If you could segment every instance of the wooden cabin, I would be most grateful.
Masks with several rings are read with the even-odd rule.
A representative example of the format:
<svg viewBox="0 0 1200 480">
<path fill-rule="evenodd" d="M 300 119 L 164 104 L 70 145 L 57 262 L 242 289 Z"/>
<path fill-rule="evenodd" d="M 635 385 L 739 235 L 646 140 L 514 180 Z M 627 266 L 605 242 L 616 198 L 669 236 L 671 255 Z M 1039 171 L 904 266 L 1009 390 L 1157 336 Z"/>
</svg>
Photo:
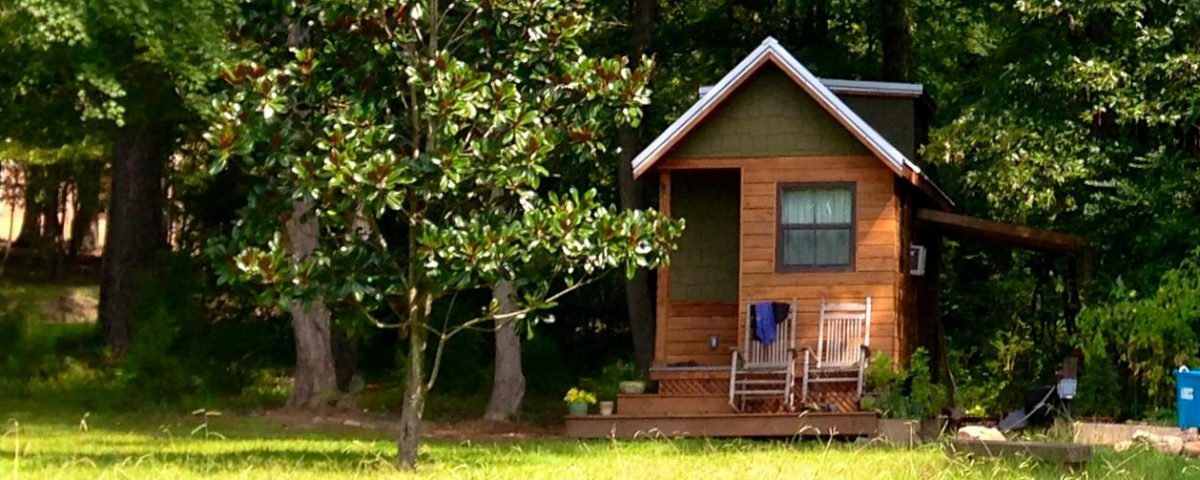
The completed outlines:
<svg viewBox="0 0 1200 480">
<path fill-rule="evenodd" d="M 686 229 L 668 267 L 658 270 L 655 373 L 667 373 L 674 367 L 729 367 L 729 349 L 743 339 L 747 304 L 761 300 L 796 301 L 799 311 L 797 346 L 817 341 L 817 313 L 822 299 L 848 301 L 872 298 L 871 349 L 903 360 L 915 349 L 918 308 L 919 249 L 914 251 L 913 208 L 949 208 L 951 203 L 913 161 L 923 133 L 924 97 L 921 85 L 817 79 L 771 38 L 719 82 L 633 161 L 636 177 L 658 180 L 661 211 L 685 221 Z"/>
<path fill-rule="evenodd" d="M 620 397 L 617 416 L 702 415 L 709 426 L 720 416 L 750 416 L 794 434 L 794 412 L 735 412 L 729 405 L 731 350 L 746 340 L 748 306 L 757 301 L 795 302 L 797 348 L 817 341 L 821 301 L 871 301 L 870 349 L 903 360 L 917 347 L 922 305 L 920 293 L 933 266 L 915 264 L 929 261 L 912 225 L 915 208 L 950 209 L 951 201 L 929 180 L 915 160 L 930 108 L 921 86 L 914 84 L 820 79 L 812 74 L 773 39 L 767 39 L 713 87 L 701 89 L 699 100 L 632 161 L 635 177 L 658 185 L 660 211 L 685 221 L 685 230 L 668 266 L 657 270 L 655 359 L 650 378 L 658 383 L 657 395 Z M 874 414 L 857 414 L 857 399 L 842 395 L 827 404 L 837 417 L 823 417 L 834 429 L 873 428 Z M 661 428 L 662 419 L 646 418 L 625 429 Z M 573 434 L 588 436 L 577 419 Z M 775 431 L 761 425 L 750 430 L 768 432 Z"/>
<path fill-rule="evenodd" d="M 818 342 L 820 313 L 825 302 L 862 302 L 868 305 L 870 354 L 885 352 L 902 363 L 921 344 L 938 349 L 937 278 L 941 234 L 948 231 L 1031 248 L 1070 250 L 1083 244 L 1079 238 L 953 214 L 951 200 L 930 180 L 916 160 L 932 105 L 919 84 L 818 79 L 770 37 L 713 86 L 702 89 L 696 102 L 632 160 L 635 177 L 658 186 L 660 211 L 685 221 L 685 230 L 668 266 L 657 271 L 655 356 L 650 378 L 657 384 L 657 393 L 619 396 L 615 416 L 568 417 L 567 434 L 578 437 L 659 435 L 770 436 L 808 434 L 874 434 L 878 418 L 874 412 L 859 412 L 855 386 L 829 384 L 784 409 L 779 402 L 757 409 L 739 409 L 733 400 L 731 374 L 738 360 L 730 352 L 748 345 L 748 309 L 757 302 L 778 301 L 795 305 L 794 347 L 801 350 Z"/>
</svg>

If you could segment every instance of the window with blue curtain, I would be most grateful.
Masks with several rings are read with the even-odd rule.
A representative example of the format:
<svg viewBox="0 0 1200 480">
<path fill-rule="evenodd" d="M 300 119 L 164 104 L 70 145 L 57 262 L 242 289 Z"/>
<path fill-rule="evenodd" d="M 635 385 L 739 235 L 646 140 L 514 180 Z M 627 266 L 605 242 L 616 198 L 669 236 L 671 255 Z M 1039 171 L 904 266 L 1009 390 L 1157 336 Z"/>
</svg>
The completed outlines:
<svg viewBox="0 0 1200 480">
<path fill-rule="evenodd" d="M 777 252 L 777 269 L 781 271 L 825 270 L 852 270 L 854 254 L 854 184 L 784 184 L 780 186 Z"/>
</svg>

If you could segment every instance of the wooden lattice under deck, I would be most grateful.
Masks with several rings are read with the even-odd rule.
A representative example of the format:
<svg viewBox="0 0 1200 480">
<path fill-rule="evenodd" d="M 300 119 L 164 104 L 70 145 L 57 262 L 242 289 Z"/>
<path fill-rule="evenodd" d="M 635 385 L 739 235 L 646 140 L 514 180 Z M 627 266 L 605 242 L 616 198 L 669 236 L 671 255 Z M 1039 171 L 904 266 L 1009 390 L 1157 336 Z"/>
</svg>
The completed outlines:
<svg viewBox="0 0 1200 480">
<path fill-rule="evenodd" d="M 658 394 L 666 396 L 702 396 L 725 397 L 729 391 L 729 369 L 725 366 L 706 367 L 660 368 L 651 371 L 651 378 L 658 382 Z M 799 397 L 801 390 L 800 379 L 797 377 L 795 386 L 797 410 L 810 409 L 820 411 L 843 413 L 859 411 L 855 385 L 851 383 L 834 383 L 810 384 L 809 398 L 802 404 Z M 747 411 L 757 413 L 779 413 L 787 411 L 782 401 L 773 399 L 748 400 Z"/>
<path fill-rule="evenodd" d="M 856 394 L 856 386 L 852 384 L 824 383 L 826 384 L 809 384 L 809 398 L 803 407 L 819 406 L 821 411 L 843 412 L 854 412 L 859 411 L 859 404 Z M 801 391 L 798 384 L 796 391 Z"/>
<path fill-rule="evenodd" d="M 727 395 L 729 387 L 728 379 L 698 379 L 663 380 L 659 382 L 659 393 L 669 395 Z"/>
</svg>

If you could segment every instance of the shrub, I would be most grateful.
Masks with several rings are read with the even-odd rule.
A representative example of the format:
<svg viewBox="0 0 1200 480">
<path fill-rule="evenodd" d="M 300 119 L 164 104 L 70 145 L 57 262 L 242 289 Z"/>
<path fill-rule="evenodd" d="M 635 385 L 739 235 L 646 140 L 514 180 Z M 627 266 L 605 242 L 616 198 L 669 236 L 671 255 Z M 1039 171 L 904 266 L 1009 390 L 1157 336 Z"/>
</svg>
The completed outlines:
<svg viewBox="0 0 1200 480">
<path fill-rule="evenodd" d="M 933 382 L 930 364 L 930 356 L 924 348 L 918 348 L 912 355 L 907 369 L 896 366 L 886 351 L 878 353 L 870 359 L 865 375 L 867 394 L 864 399 L 864 408 L 875 410 L 887 418 L 933 418 L 947 405 L 947 395 L 944 387 Z"/>
<path fill-rule="evenodd" d="M 265 311 L 246 311 L 223 300 L 219 293 L 211 291 L 203 272 L 186 257 L 176 256 L 167 259 L 163 279 L 155 284 L 154 290 L 143 295 L 147 300 L 135 310 L 133 339 L 117 375 L 129 399 L 147 404 L 169 404 L 192 400 L 210 401 L 213 397 L 239 394 L 259 379 L 261 369 L 290 365 L 293 360 L 289 324 Z"/>
<path fill-rule="evenodd" d="M 1176 268 L 1164 273 L 1155 292 L 1144 298 L 1118 284 L 1112 295 L 1113 300 L 1105 304 L 1085 308 L 1078 317 L 1077 343 L 1084 355 L 1084 371 L 1080 378 L 1079 408 L 1086 413 L 1119 417 L 1141 415 L 1172 406 L 1174 395 L 1173 370 L 1188 363 L 1195 367 L 1200 349 L 1200 336 L 1196 333 L 1200 326 L 1200 249 Z"/>
<path fill-rule="evenodd" d="M 77 358 L 93 356 L 99 341 L 95 326 L 87 324 L 45 323 L 38 320 L 26 310 L 18 307 L 0 297 L 0 376 L 9 381 L 10 386 L 17 386 L 16 390 L 25 390 L 33 380 L 51 378 L 67 368 L 67 362 Z"/>
<path fill-rule="evenodd" d="M 586 378 L 581 381 L 582 387 L 595 392 L 597 397 L 603 400 L 615 400 L 619 391 L 619 384 L 623 381 L 635 379 L 638 375 L 636 364 L 623 360 L 619 360 L 602 368 L 598 377 Z"/>
</svg>

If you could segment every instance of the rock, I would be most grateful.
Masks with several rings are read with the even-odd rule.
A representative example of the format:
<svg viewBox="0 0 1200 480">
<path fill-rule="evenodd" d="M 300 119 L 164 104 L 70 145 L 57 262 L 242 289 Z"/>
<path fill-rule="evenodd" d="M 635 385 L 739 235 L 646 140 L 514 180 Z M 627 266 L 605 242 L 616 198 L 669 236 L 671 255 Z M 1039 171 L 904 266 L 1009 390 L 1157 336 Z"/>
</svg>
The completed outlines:
<svg viewBox="0 0 1200 480">
<path fill-rule="evenodd" d="M 994 428 L 979 426 L 966 426 L 959 429 L 957 433 L 957 438 L 961 440 L 994 441 L 1005 441 L 1007 440 L 1003 433 Z"/>
<path fill-rule="evenodd" d="M 1082 422 L 1075 422 L 1074 427 L 1074 433 L 1073 442 L 1088 445 L 1106 445 L 1111 446 L 1126 440 L 1131 440 L 1133 434 L 1139 430 L 1159 435 L 1172 435 L 1177 436 L 1181 433 L 1179 427 L 1170 427 L 1147 425 L 1102 423 Z"/>
<path fill-rule="evenodd" d="M 347 419 L 342 422 L 343 426 L 356 427 L 361 427 L 362 423 L 356 420 L 351 419 Z"/>
<path fill-rule="evenodd" d="M 1182 453 L 1187 456 L 1194 457 L 1200 457 L 1200 441 L 1190 441 L 1184 443 L 1182 449 Z"/>
<path fill-rule="evenodd" d="M 1164 435 L 1158 435 L 1140 430 L 1133 434 L 1133 440 L 1143 442 L 1162 452 L 1170 454 L 1180 454 L 1183 449 L 1184 444 L 1183 440 L 1180 436 Z"/>
</svg>

